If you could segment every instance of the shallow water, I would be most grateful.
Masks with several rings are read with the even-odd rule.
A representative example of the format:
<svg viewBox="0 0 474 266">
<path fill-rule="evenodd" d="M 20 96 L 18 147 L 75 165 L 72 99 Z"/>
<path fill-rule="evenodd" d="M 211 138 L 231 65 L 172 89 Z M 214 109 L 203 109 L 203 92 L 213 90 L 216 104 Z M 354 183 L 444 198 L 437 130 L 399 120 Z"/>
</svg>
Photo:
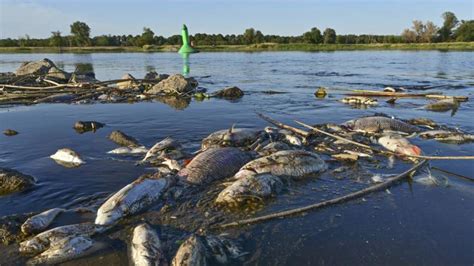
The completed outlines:
<svg viewBox="0 0 474 266">
<path fill-rule="evenodd" d="M 267 125 L 254 112 L 261 112 L 288 123 L 296 119 L 312 124 L 329 122 L 340 123 L 350 119 L 379 112 L 405 119 L 417 117 L 428 117 L 439 123 L 474 132 L 474 107 L 471 101 L 462 104 L 456 114 L 428 112 L 420 107 L 428 102 L 423 99 L 401 99 L 393 106 L 381 101 L 377 107 L 357 109 L 338 102 L 344 92 L 353 89 L 378 89 L 388 86 L 428 86 L 447 85 L 430 91 L 442 91 L 448 94 L 474 96 L 474 67 L 473 52 L 406 51 L 357 51 L 351 52 L 308 53 L 295 52 L 259 53 L 202 53 L 190 55 L 188 66 L 179 55 L 171 53 L 69 54 L 3 54 L 0 58 L 0 72 L 13 71 L 24 61 L 49 58 L 68 71 L 73 71 L 79 63 L 92 66 L 99 80 L 116 79 L 128 72 L 138 78 L 143 77 L 148 70 L 155 70 L 159 73 L 181 73 L 185 67 L 205 87 L 211 91 L 235 85 L 243 89 L 247 95 L 235 102 L 215 99 L 198 102 L 193 100 L 186 108 L 180 110 L 159 102 L 128 104 L 104 104 L 82 105 L 48 104 L 0 107 L 0 129 L 13 128 L 21 133 L 11 138 L 0 134 L 0 164 L 34 176 L 39 182 L 32 190 L 0 198 L 0 216 L 41 210 L 66 205 L 77 198 L 102 192 L 113 193 L 151 169 L 135 165 L 134 158 L 109 155 L 105 153 L 117 147 L 105 137 L 112 131 L 119 129 L 132 136 L 148 147 L 167 136 L 172 136 L 182 141 L 189 151 L 197 150 L 202 138 L 216 130 L 230 127 L 234 122 L 239 127 L 261 128 Z M 249 264 L 270 265 L 292 265 L 305 264 L 332 265 L 361 264 L 472 265 L 474 261 L 474 206 L 474 183 L 431 170 L 433 174 L 443 175 L 449 181 L 447 186 L 427 186 L 417 183 L 404 183 L 390 189 L 390 193 L 381 192 L 360 200 L 309 213 L 305 216 L 273 221 L 264 224 L 229 230 L 233 236 L 238 237 L 249 254 L 244 260 Z M 342 184 L 349 186 L 351 182 L 337 180 L 330 176 L 324 176 L 319 179 L 292 185 L 290 191 L 271 201 L 258 214 L 300 206 L 324 199 L 335 197 L 344 190 L 332 192 Z M 474 155 L 474 144 L 452 145 L 418 139 L 414 141 L 427 155 Z M 72 148 L 84 157 L 86 164 L 78 168 L 68 169 L 57 164 L 48 157 L 62 147 Z M 113 250 L 82 260 L 95 266 L 103 263 L 102 255 L 111 262 L 126 264 L 126 243 L 121 241 Z M 474 177 L 474 165 L 469 161 L 433 161 L 430 165 L 467 176 Z M 71 128 L 76 120 L 94 120 L 106 123 L 106 127 L 92 133 L 78 134 Z M 313 94 L 318 86 L 329 87 L 329 97 L 317 100 Z M 392 173 L 400 172 L 410 166 L 398 162 Z M 280 94 L 264 94 L 270 90 L 286 93 Z M 12 262 L 0 256 L 0 264 Z M 176 250 L 177 244 L 173 242 L 169 250 Z"/>
</svg>

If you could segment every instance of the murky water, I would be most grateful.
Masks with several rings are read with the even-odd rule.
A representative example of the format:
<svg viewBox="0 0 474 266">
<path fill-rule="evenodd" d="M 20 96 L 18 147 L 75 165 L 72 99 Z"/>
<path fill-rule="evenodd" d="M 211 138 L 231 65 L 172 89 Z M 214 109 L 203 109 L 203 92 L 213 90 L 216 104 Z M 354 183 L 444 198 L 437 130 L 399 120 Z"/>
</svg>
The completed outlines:
<svg viewBox="0 0 474 266">
<path fill-rule="evenodd" d="M 254 112 L 263 112 L 290 124 L 294 118 L 312 124 L 328 122 L 339 123 L 356 117 L 381 112 L 401 118 L 424 117 L 474 133 L 474 104 L 470 101 L 462 104 L 456 114 L 430 112 L 419 108 L 428 102 L 423 99 L 401 99 L 393 106 L 382 101 L 376 108 L 356 109 L 338 102 L 344 92 L 353 89 L 376 89 L 388 86 L 447 86 L 431 89 L 448 94 L 474 96 L 474 67 L 473 52 L 437 52 L 362 51 L 357 52 L 303 53 L 296 52 L 260 53 L 202 53 L 192 55 L 187 62 L 175 53 L 71 54 L 5 54 L 0 56 L 0 72 L 13 71 L 24 61 L 49 58 L 68 71 L 73 71 L 80 63 L 92 66 L 99 80 L 116 79 L 128 72 L 140 79 L 149 69 L 161 73 L 180 73 L 185 69 L 210 91 L 233 85 L 239 86 L 248 94 L 236 102 L 215 99 L 181 104 L 179 109 L 160 103 L 72 105 L 56 104 L 43 104 L 32 106 L 0 107 L 0 129 L 13 128 L 21 133 L 13 138 L 0 135 L 0 164 L 34 176 L 39 183 L 31 190 L 0 198 L 0 216 L 42 210 L 65 205 L 80 197 L 106 192 L 111 194 L 151 169 L 135 165 L 135 158 L 109 155 L 105 153 L 117 146 L 105 137 L 112 131 L 119 129 L 134 137 L 148 147 L 167 136 L 172 136 L 182 141 L 189 151 L 196 150 L 202 138 L 216 130 L 230 127 L 234 122 L 239 127 L 260 128 L 267 125 Z M 472 265 L 474 261 L 474 183 L 433 170 L 432 174 L 447 180 L 448 186 L 427 186 L 416 183 L 404 183 L 390 189 L 390 193 L 380 192 L 360 200 L 295 217 L 228 231 L 232 236 L 238 238 L 249 253 L 243 261 L 249 264 L 268 265 L 345 265 L 349 264 Z M 254 215 L 296 207 L 347 193 L 355 184 L 349 175 L 341 181 L 328 174 L 306 182 L 292 184 L 291 188 Z M 127 265 L 126 237 L 111 244 L 112 248 L 70 264 L 100 265 L 105 262 Z M 474 155 L 474 144 L 453 145 L 415 139 L 415 143 L 428 155 Z M 78 168 L 66 169 L 48 157 L 61 147 L 70 147 L 82 155 L 88 163 Z M 474 164 L 470 161 L 433 161 L 430 165 L 470 177 L 474 177 Z M 76 120 L 96 120 L 108 125 L 94 133 L 78 134 L 71 128 Z M 178 236 L 173 236 L 173 229 L 164 229 L 169 258 L 179 245 L 171 240 L 187 235 L 182 225 Z M 318 86 L 328 87 L 330 94 L 324 99 L 316 99 L 313 94 Z M 406 163 L 397 163 L 391 173 L 397 173 L 409 167 Z M 14 263 L 2 254 L 0 264 Z M 254 214 L 228 214 L 236 217 L 249 216 Z M 266 94 L 270 91 L 286 92 L 282 94 Z M 161 226 L 154 222 L 155 228 L 161 230 Z"/>
</svg>

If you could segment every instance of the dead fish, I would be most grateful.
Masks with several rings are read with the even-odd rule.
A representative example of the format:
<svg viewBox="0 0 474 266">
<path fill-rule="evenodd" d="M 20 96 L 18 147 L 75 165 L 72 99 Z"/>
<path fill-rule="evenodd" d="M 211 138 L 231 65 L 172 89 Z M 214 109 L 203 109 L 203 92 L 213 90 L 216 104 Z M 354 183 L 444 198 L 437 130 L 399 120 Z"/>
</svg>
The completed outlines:
<svg viewBox="0 0 474 266">
<path fill-rule="evenodd" d="M 202 150 L 204 150 L 215 147 L 244 147 L 253 143 L 258 139 L 261 134 L 261 131 L 251 129 L 237 128 L 231 127 L 230 129 L 220 130 L 213 133 L 208 136 L 202 140 Z"/>
<path fill-rule="evenodd" d="M 459 106 L 459 102 L 454 98 L 449 98 L 445 99 L 439 100 L 433 103 L 431 103 L 425 106 L 425 109 L 433 111 L 443 112 L 445 111 L 454 110 L 458 108 Z"/>
<path fill-rule="evenodd" d="M 399 135 L 387 135 L 378 139 L 378 143 L 388 150 L 402 155 L 421 155 L 422 151 L 421 150 L 418 146 L 414 145 L 411 144 L 407 139 L 402 137 Z"/>
<path fill-rule="evenodd" d="M 430 127 L 434 127 L 437 126 L 437 123 L 430 119 L 426 118 L 415 118 L 411 119 L 407 122 L 413 125 L 418 125 Z"/>
<path fill-rule="evenodd" d="M 373 133 L 390 130 L 391 131 L 397 131 L 411 134 L 412 133 L 419 132 L 420 128 L 417 127 L 404 122 L 400 120 L 390 118 L 381 116 L 374 116 L 370 117 L 365 117 L 353 120 L 348 121 L 343 124 L 351 130 Z"/>
<path fill-rule="evenodd" d="M 428 130 L 430 131 L 426 131 L 419 134 L 420 137 L 426 139 L 434 139 L 441 142 L 451 143 L 456 144 L 460 144 L 474 141 L 474 135 L 470 134 L 466 134 L 461 132 L 444 130 Z"/>
<path fill-rule="evenodd" d="M 361 96 L 349 96 L 351 97 L 346 97 L 341 100 L 344 103 L 350 104 L 369 105 L 377 105 L 378 103 L 379 102 L 375 99 L 370 98 Z"/>
<path fill-rule="evenodd" d="M 282 190 L 283 186 L 282 180 L 278 177 L 268 173 L 259 174 L 249 175 L 243 177 L 234 182 L 229 186 L 220 192 L 215 202 L 219 204 L 237 203 L 242 202 L 249 200 L 251 201 L 256 199 L 258 200 L 266 198 L 278 193 Z"/>
<path fill-rule="evenodd" d="M 280 151 L 285 150 L 289 150 L 291 149 L 289 145 L 284 142 L 280 141 L 275 141 L 277 142 L 272 142 L 268 144 L 258 151 L 259 154 L 263 156 L 266 156 L 274 153 Z"/>
<path fill-rule="evenodd" d="M 184 168 L 178 172 L 178 176 L 182 178 L 189 183 L 197 185 L 211 182 L 217 180 L 233 176 L 243 165 L 250 161 L 253 157 L 251 153 L 242 151 L 240 149 L 231 147 L 225 147 L 223 148 L 210 148 L 199 154 Z"/>
<path fill-rule="evenodd" d="M 93 240 L 87 236 L 79 235 L 74 235 L 62 238 L 55 242 L 51 243 L 50 247 L 45 251 L 39 255 L 31 259 L 27 263 L 28 265 L 49 264 L 57 264 L 77 258 L 83 256 L 93 245 Z"/>
<path fill-rule="evenodd" d="M 320 158 L 318 154 L 311 152 L 299 150 L 288 150 L 284 151 L 280 151 L 270 155 L 256 159 L 244 165 L 235 176 L 235 178 L 239 179 L 249 175 L 265 173 L 270 173 L 273 175 L 281 177 L 283 176 L 290 177 L 297 180 L 306 177 L 306 176 L 316 174 L 325 171 L 327 168 L 327 164 Z"/>
<path fill-rule="evenodd" d="M 161 242 L 155 230 L 145 223 L 139 225 L 134 228 L 133 233 L 131 248 L 131 252 L 133 264 L 137 266 L 168 265 L 165 257 L 163 252 L 161 248 Z"/>
<path fill-rule="evenodd" d="M 175 256 L 172 261 L 171 266 L 203 266 L 208 265 L 206 257 L 206 249 L 204 244 L 202 240 L 196 235 L 192 235 L 182 243 L 177 251 Z"/>
<path fill-rule="evenodd" d="M 91 236 L 97 233 L 104 231 L 106 227 L 99 226 L 95 224 L 91 223 L 82 223 L 78 224 L 75 224 L 56 227 L 41 233 L 30 239 L 20 243 L 19 250 L 22 253 L 28 253 L 37 254 L 42 252 L 46 250 L 51 244 L 60 240 L 66 237 L 81 235 L 86 236 Z"/>
<path fill-rule="evenodd" d="M 184 158 L 186 154 L 182 151 L 182 147 L 180 143 L 171 137 L 168 137 L 155 144 L 146 154 L 142 161 L 143 162 L 155 160 L 171 159 L 175 160 Z"/>
<path fill-rule="evenodd" d="M 389 87 L 390 86 L 386 87 L 382 90 L 385 92 L 406 92 L 406 89 L 402 87 L 397 88 Z"/>
<path fill-rule="evenodd" d="M 234 260 L 240 257 L 244 254 L 239 246 L 236 242 L 231 240 L 221 235 L 218 236 L 210 235 L 205 237 L 206 244 L 208 257 L 221 264 L 229 264 Z"/>
<path fill-rule="evenodd" d="M 59 93 L 35 100 L 34 103 L 53 103 L 68 102 L 72 101 L 77 97 L 75 94 L 69 93 Z"/>
<path fill-rule="evenodd" d="M 85 163 L 80 157 L 79 154 L 72 150 L 68 148 L 63 148 L 58 150 L 55 154 L 54 154 L 49 157 L 58 162 L 62 162 L 68 164 L 72 166 L 78 166 Z"/>
<path fill-rule="evenodd" d="M 283 135 L 284 141 L 285 141 L 292 145 L 298 146 L 302 146 L 302 142 L 300 138 L 296 136 L 291 132 L 283 129 L 278 131 L 279 134 Z"/>
<path fill-rule="evenodd" d="M 41 213 L 33 216 L 29 218 L 23 223 L 21 227 L 21 231 L 26 235 L 29 235 L 33 233 L 37 233 L 42 231 L 46 229 L 60 213 L 64 212 L 66 210 L 59 208 L 55 208 L 48 210 Z"/>
<path fill-rule="evenodd" d="M 141 147 L 120 147 L 107 152 L 109 154 L 141 154 L 146 153 L 149 151 L 143 146 L 139 146 Z"/>
<path fill-rule="evenodd" d="M 95 220 L 95 224 L 102 225 L 112 225 L 123 217 L 136 213 L 150 206 L 154 202 L 159 199 L 162 194 L 170 187 L 173 182 L 173 178 L 170 176 L 161 177 L 160 175 L 149 176 L 151 175 L 144 175 L 139 178 L 130 184 L 127 185 L 117 192 L 101 205 L 97 212 L 97 215 Z"/>
</svg>

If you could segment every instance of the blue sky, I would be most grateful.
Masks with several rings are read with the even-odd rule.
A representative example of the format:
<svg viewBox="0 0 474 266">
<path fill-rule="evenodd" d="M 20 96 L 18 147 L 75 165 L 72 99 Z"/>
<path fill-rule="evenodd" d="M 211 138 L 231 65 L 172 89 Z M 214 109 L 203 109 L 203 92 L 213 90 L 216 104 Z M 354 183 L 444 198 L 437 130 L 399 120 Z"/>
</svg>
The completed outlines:
<svg viewBox="0 0 474 266">
<path fill-rule="evenodd" d="M 439 26 L 442 22 L 441 14 L 448 10 L 454 12 L 459 19 L 474 19 L 474 0 L 312 0 L 245 0 L 241 1 L 215 0 L 102 0 L 0 0 L 0 38 L 16 38 L 27 34 L 32 37 L 49 37 L 52 31 L 60 30 L 65 35 L 69 34 L 69 25 L 77 20 L 86 22 L 91 28 L 91 35 L 112 34 L 140 34 L 144 26 L 150 27 L 156 34 L 167 36 L 179 33 L 182 23 L 187 24 L 191 34 L 199 32 L 233 34 L 242 33 L 246 28 L 253 27 L 260 30 L 265 34 L 298 35 L 315 26 L 321 29 L 328 27 L 334 28 L 337 33 L 346 34 L 400 34 L 403 29 L 410 26 L 413 19 L 425 21 L 430 20 Z"/>
</svg>

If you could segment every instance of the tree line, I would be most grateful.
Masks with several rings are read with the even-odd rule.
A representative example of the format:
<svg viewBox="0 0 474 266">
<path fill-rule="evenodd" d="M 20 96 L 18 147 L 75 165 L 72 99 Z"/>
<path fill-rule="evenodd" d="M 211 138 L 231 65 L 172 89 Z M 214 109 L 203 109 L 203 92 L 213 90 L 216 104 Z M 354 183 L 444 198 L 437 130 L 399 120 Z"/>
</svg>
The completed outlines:
<svg viewBox="0 0 474 266">
<path fill-rule="evenodd" d="M 199 33 L 189 36 L 194 45 L 246 45 L 264 43 L 279 43 L 283 44 L 296 43 L 321 44 L 360 44 L 383 43 L 421 43 L 463 41 L 474 41 L 474 20 L 458 20 L 454 13 L 446 12 L 441 15 L 444 21 L 442 26 L 438 27 L 431 21 L 424 22 L 417 20 L 413 21 L 412 27 L 404 30 L 400 35 L 370 35 L 366 34 L 360 35 L 351 34 L 343 35 L 337 35 L 334 29 L 328 28 L 321 32 L 316 26 L 299 36 L 264 35 L 261 31 L 250 28 L 245 30 L 243 34 L 213 34 Z M 165 37 L 156 35 L 150 28 L 144 27 L 141 35 L 103 35 L 90 37 L 91 28 L 84 22 L 77 21 L 70 25 L 70 35 L 65 36 L 59 31 L 53 31 L 50 37 L 45 39 L 32 39 L 28 35 L 15 39 L 0 39 L 0 47 L 54 47 L 77 46 L 81 47 L 94 46 L 129 46 L 142 47 L 146 45 L 181 45 L 181 35 L 175 35 Z"/>
</svg>

